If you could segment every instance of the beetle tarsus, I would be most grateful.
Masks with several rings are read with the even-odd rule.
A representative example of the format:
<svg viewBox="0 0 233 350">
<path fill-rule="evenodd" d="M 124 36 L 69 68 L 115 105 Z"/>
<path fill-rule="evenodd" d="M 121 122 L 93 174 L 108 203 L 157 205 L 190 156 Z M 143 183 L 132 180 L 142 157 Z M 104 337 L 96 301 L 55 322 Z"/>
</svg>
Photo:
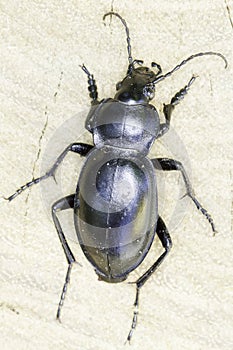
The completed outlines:
<svg viewBox="0 0 233 350">
<path fill-rule="evenodd" d="M 72 262 L 68 265 L 67 274 L 66 272 L 65 282 L 63 287 L 62 292 L 59 303 L 57 311 L 56 318 L 60 323 L 61 321 L 61 310 L 64 304 L 64 302 L 67 292 L 68 286 L 70 282 L 70 278 L 72 266 L 73 266 L 73 262 Z"/>
<path fill-rule="evenodd" d="M 14 199 L 24 191 L 29 188 L 33 185 L 36 184 L 45 179 L 48 177 L 47 174 L 46 174 L 41 177 L 34 179 L 31 181 L 22 186 L 14 193 L 10 196 L 6 198 L 5 199 L 10 202 Z"/>
<path fill-rule="evenodd" d="M 132 322 L 130 330 L 127 337 L 126 342 L 130 343 L 133 333 L 136 327 L 138 321 L 139 307 L 139 294 L 140 290 L 137 286 L 136 291 L 136 296 L 134 304 L 134 310 Z"/>
<path fill-rule="evenodd" d="M 185 98 L 183 97 L 188 93 L 188 89 L 189 90 L 191 85 L 192 85 L 196 78 L 196 76 L 192 76 L 192 77 L 186 86 L 179 91 L 179 92 L 175 94 L 173 98 L 171 100 L 170 104 L 174 106 L 180 103 L 181 100 Z"/>
<path fill-rule="evenodd" d="M 160 124 L 160 130 L 158 136 L 159 137 L 163 136 L 169 129 L 170 125 L 171 116 L 173 111 L 174 110 L 176 105 L 179 104 L 182 99 L 184 99 L 185 95 L 189 92 L 188 91 L 195 80 L 197 76 L 195 76 L 193 75 L 192 77 L 184 88 L 183 88 L 173 96 L 169 104 L 164 104 L 163 111 L 165 118 L 165 123 Z"/>
<path fill-rule="evenodd" d="M 88 77 L 88 86 L 89 96 L 92 100 L 91 102 L 92 104 L 96 104 L 98 101 L 97 102 L 98 96 L 98 92 L 96 82 L 94 78 L 93 73 L 92 75 L 83 63 L 81 66 L 80 64 L 81 69 L 83 70 Z"/>
<path fill-rule="evenodd" d="M 187 194 L 193 201 L 195 204 L 198 210 L 201 211 L 201 212 L 206 218 L 211 226 L 213 233 L 214 237 L 217 232 L 217 230 L 216 230 L 214 222 L 211 216 L 208 212 L 200 203 L 195 197 L 189 194 Z"/>
</svg>

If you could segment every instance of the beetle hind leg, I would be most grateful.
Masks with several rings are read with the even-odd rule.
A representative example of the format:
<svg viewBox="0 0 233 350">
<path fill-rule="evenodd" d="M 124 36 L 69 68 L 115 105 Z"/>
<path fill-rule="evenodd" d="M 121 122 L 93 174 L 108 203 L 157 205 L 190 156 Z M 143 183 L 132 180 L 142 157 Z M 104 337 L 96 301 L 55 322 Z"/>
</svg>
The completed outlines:
<svg viewBox="0 0 233 350">
<path fill-rule="evenodd" d="M 63 306 L 67 291 L 68 285 L 70 281 L 71 270 L 73 265 L 76 261 L 74 256 L 68 244 L 57 216 L 57 212 L 68 209 L 72 208 L 73 210 L 74 206 L 74 201 L 75 195 L 73 194 L 59 200 L 53 204 L 52 209 L 52 217 L 63 249 L 68 263 L 68 267 L 65 280 L 62 291 L 58 307 L 57 312 L 56 318 L 60 321 L 60 318 L 61 310 Z"/>
<path fill-rule="evenodd" d="M 157 269 L 163 261 L 169 252 L 172 246 L 172 243 L 171 238 L 164 222 L 161 217 L 159 217 L 157 223 L 156 231 L 159 238 L 165 250 L 164 252 L 147 271 L 135 282 L 133 283 L 136 283 L 136 296 L 134 304 L 134 312 L 131 327 L 127 337 L 127 341 L 130 342 L 134 331 L 136 327 L 138 318 L 139 308 L 139 297 L 140 289 L 150 277 Z"/>
</svg>

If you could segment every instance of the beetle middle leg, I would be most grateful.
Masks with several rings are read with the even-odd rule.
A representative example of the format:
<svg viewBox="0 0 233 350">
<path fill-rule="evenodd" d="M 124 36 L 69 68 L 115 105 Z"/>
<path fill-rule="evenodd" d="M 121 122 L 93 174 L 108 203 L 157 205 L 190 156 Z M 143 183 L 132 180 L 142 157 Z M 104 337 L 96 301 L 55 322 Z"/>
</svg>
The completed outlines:
<svg viewBox="0 0 233 350">
<path fill-rule="evenodd" d="M 172 243 L 171 238 L 164 222 L 161 217 L 158 217 L 157 225 L 156 230 L 158 236 L 165 250 L 165 251 L 148 270 L 135 282 L 136 284 L 136 296 L 134 304 L 134 311 L 132 323 L 131 328 L 128 335 L 127 339 L 130 343 L 134 329 L 136 328 L 138 315 L 139 301 L 139 295 L 140 289 L 150 277 L 157 269 L 163 261 L 169 252 L 172 246 Z"/>
<path fill-rule="evenodd" d="M 165 158 L 156 158 L 158 159 L 153 159 L 151 160 L 155 168 L 160 169 L 167 171 L 169 171 L 176 170 L 181 172 L 186 188 L 186 195 L 190 197 L 196 206 L 206 218 L 210 224 L 213 232 L 214 234 L 217 232 L 212 218 L 210 214 L 207 211 L 200 203 L 197 199 L 196 200 L 195 194 L 190 181 L 186 172 L 181 162 L 178 161 L 173 159 Z"/>
<path fill-rule="evenodd" d="M 72 194 L 56 201 L 52 206 L 52 217 L 61 243 L 68 263 L 68 268 L 66 276 L 65 281 L 59 303 L 56 317 L 59 321 L 62 307 L 64 303 L 65 298 L 67 291 L 68 286 L 70 279 L 71 270 L 73 265 L 76 261 L 74 256 L 68 244 L 57 216 L 57 212 L 64 210 L 71 209 L 75 208 L 74 207 L 74 202 L 75 194 Z"/>
</svg>

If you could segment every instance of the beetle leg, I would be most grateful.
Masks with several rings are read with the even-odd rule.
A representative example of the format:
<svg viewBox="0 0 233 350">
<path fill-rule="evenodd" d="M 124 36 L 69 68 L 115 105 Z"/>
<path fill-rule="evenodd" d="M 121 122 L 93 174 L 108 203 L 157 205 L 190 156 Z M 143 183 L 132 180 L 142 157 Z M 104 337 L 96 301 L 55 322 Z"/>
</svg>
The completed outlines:
<svg viewBox="0 0 233 350">
<path fill-rule="evenodd" d="M 207 211 L 200 203 L 197 199 L 196 200 L 195 194 L 190 181 L 186 172 L 181 162 L 172 159 L 166 158 L 159 158 L 155 159 L 152 159 L 152 162 L 155 168 L 165 170 L 167 171 L 176 170 L 181 172 L 186 188 L 186 195 L 188 195 L 192 200 L 196 206 L 206 218 L 210 224 L 213 232 L 214 234 L 217 232 L 212 218 L 210 214 Z M 158 165 L 159 162 L 159 167 Z"/>
<path fill-rule="evenodd" d="M 62 307 L 64 303 L 65 298 L 67 291 L 68 285 L 70 281 L 70 277 L 71 271 L 73 265 L 76 261 L 74 256 L 68 244 L 62 229 L 59 221 L 57 217 L 57 212 L 68 209 L 73 208 L 74 208 L 74 202 L 75 194 L 73 194 L 58 200 L 58 201 L 52 205 L 52 216 L 58 235 L 59 238 L 67 260 L 68 262 L 68 268 L 63 288 L 58 307 L 56 318 L 60 321 L 60 316 Z"/>
<path fill-rule="evenodd" d="M 71 144 L 62 152 L 53 165 L 44 175 L 29 182 L 22 186 L 13 194 L 7 198 L 3 198 L 6 200 L 11 201 L 15 198 L 25 190 L 33 185 L 38 183 L 46 179 L 51 176 L 53 176 L 55 180 L 55 173 L 58 167 L 61 163 L 69 151 L 75 152 L 81 155 L 82 156 L 86 156 L 89 151 L 93 148 L 93 146 L 88 144 L 82 143 L 74 143 L 72 144 Z"/>
<path fill-rule="evenodd" d="M 165 251 L 148 270 L 135 282 L 136 284 L 136 296 L 134 304 L 134 311 L 133 318 L 130 331 L 126 340 L 130 342 L 133 332 L 136 327 L 137 323 L 139 304 L 139 295 L 140 289 L 160 265 L 169 252 L 172 246 L 172 242 L 168 231 L 164 222 L 160 216 L 158 218 L 156 230 L 158 236 L 165 250 Z"/>
<path fill-rule="evenodd" d="M 88 86 L 89 96 L 92 100 L 91 102 L 93 106 L 93 104 L 97 104 L 99 103 L 97 99 L 98 97 L 98 91 L 95 79 L 94 78 L 93 73 L 92 75 L 83 63 L 82 65 L 80 65 L 81 68 L 85 73 L 88 77 Z"/>
<path fill-rule="evenodd" d="M 184 96 L 187 94 L 190 87 L 195 80 L 197 78 L 194 76 L 192 76 L 187 85 L 174 95 L 174 96 L 171 100 L 170 104 L 164 104 L 163 111 L 163 112 L 165 116 L 165 123 L 160 124 L 160 130 L 158 136 L 159 137 L 163 136 L 169 129 L 170 125 L 171 115 L 176 105 L 179 104 L 182 99 L 184 99 Z"/>
</svg>

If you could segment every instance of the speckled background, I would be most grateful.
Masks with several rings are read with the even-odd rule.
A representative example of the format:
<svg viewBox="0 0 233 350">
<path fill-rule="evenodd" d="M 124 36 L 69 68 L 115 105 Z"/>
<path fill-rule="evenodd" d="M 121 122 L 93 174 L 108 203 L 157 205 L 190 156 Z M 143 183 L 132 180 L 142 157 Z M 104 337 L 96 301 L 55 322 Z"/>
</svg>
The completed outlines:
<svg viewBox="0 0 233 350">
<path fill-rule="evenodd" d="M 112 8 L 126 19 L 130 29 L 133 58 L 145 59 L 145 64 L 155 61 L 161 64 L 165 72 L 193 53 L 212 50 L 224 53 L 230 65 L 225 71 L 223 62 L 217 57 L 203 57 L 191 62 L 158 86 L 154 104 L 161 115 L 163 106 L 195 74 L 199 76 L 186 97 L 173 113 L 171 136 L 153 146 L 150 156 L 174 156 L 185 162 L 198 198 L 213 216 L 219 233 L 213 238 L 208 223 L 187 198 L 182 199 L 182 179 L 173 172 L 164 176 L 166 187 L 162 211 L 173 240 L 172 252 L 158 271 L 143 288 L 141 293 L 139 322 L 130 349 L 182 349 L 229 350 L 233 348 L 233 306 L 232 201 L 232 87 L 232 29 L 233 4 L 231 0 L 165 1 L 82 1 L 2 1 L 0 5 L 0 94 L 1 98 L 0 119 L 0 160 L 1 174 L 0 195 L 8 196 L 23 184 L 40 175 L 50 155 L 55 158 L 67 143 L 77 140 L 91 141 L 84 129 L 84 123 L 89 104 L 86 77 L 78 66 L 84 62 L 95 76 L 101 98 L 113 96 L 116 83 L 124 76 L 127 66 L 125 32 L 119 20 L 114 18 L 104 26 L 101 16 Z M 100 282 L 78 247 L 72 243 L 81 266 L 73 268 L 72 278 L 62 315 L 62 325 L 55 321 L 55 314 L 66 271 L 66 261 L 50 217 L 47 194 L 59 198 L 60 194 L 51 180 L 45 186 L 36 186 L 10 203 L 1 201 L 0 269 L 0 348 L 4 350 L 19 349 L 63 349 L 123 349 L 132 318 L 135 287 L 126 282 L 116 285 Z M 78 169 L 81 165 L 77 155 L 69 155 L 62 166 L 63 188 L 64 196 L 74 190 Z M 132 282 L 149 267 L 162 251 L 157 238 L 146 260 L 128 279 Z M 64 219 L 72 226 L 72 214 L 68 212 Z M 55 131 L 62 125 L 69 126 L 62 132 Z"/>
</svg>

